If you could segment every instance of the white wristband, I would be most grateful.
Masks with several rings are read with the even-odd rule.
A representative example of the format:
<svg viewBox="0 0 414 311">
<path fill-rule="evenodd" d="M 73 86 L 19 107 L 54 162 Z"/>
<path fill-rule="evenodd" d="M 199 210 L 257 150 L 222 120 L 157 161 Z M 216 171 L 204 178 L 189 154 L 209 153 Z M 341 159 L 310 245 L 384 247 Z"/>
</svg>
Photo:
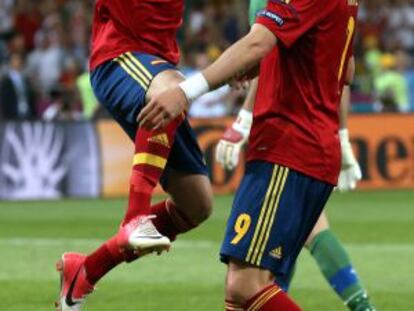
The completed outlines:
<svg viewBox="0 0 414 311">
<path fill-rule="evenodd" d="M 346 144 L 348 143 L 349 145 L 349 134 L 348 129 L 344 128 L 345 129 L 340 129 L 339 132 L 339 136 L 341 144 L 342 145 Z"/>
<path fill-rule="evenodd" d="M 243 108 L 239 111 L 238 116 L 238 117 L 236 121 L 236 124 L 242 128 L 250 130 L 253 120 L 253 113 L 250 111 L 246 109 Z"/>
<path fill-rule="evenodd" d="M 193 76 L 180 83 L 179 86 L 182 90 L 186 96 L 189 103 L 190 103 L 202 95 L 203 95 L 209 91 L 210 89 L 208 82 L 202 73 L 198 73 Z"/>
</svg>

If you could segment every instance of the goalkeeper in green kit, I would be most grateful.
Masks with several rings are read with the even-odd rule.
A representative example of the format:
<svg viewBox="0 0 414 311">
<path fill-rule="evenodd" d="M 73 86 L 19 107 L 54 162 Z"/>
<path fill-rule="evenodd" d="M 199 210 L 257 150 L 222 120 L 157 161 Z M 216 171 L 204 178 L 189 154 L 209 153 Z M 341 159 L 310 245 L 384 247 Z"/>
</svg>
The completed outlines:
<svg viewBox="0 0 414 311">
<path fill-rule="evenodd" d="M 368 298 L 367 292 L 360 282 L 347 253 L 343 246 L 330 229 L 326 214 L 322 213 L 307 241 L 306 246 L 317 263 L 322 273 L 332 288 L 338 295 L 349 309 L 353 311 L 375 311 Z M 225 169 L 232 169 L 237 165 L 241 149 L 247 142 L 253 117 L 252 112 L 255 101 L 258 82 L 258 78 L 251 81 L 250 89 L 243 107 L 239 113 L 238 117 L 231 127 L 226 130 L 216 149 L 216 159 Z M 339 132 L 342 152 L 342 168 L 338 183 L 338 191 L 347 191 L 355 189 L 357 183 L 361 178 L 361 171 L 352 151 L 346 126 L 347 112 L 350 99 L 350 91 L 349 86 L 345 86 L 343 91 L 341 105 L 341 128 Z M 257 13 L 266 6 L 266 0 L 250 0 L 250 23 L 254 23 Z M 354 60 L 348 70 L 348 82 L 352 81 L 354 66 Z"/>
</svg>

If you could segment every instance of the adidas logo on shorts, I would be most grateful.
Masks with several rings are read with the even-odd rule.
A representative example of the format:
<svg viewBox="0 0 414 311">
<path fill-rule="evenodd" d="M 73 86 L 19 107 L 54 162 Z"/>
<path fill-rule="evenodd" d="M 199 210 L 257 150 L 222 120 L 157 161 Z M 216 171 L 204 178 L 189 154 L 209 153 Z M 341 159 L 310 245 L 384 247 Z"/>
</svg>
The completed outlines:
<svg viewBox="0 0 414 311">
<path fill-rule="evenodd" d="M 283 250 L 282 252 L 282 247 L 280 246 L 270 251 L 269 254 L 270 256 L 276 258 L 276 259 L 280 259 L 282 258 Z"/>
</svg>

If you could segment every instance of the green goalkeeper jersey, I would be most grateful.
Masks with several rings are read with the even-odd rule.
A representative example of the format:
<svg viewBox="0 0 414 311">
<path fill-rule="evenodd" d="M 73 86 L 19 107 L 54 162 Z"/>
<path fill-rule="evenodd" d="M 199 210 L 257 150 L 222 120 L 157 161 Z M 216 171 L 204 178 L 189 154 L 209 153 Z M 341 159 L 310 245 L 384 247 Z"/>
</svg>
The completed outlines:
<svg viewBox="0 0 414 311">
<path fill-rule="evenodd" d="M 253 25 L 256 19 L 256 15 L 258 11 L 265 8 L 267 4 L 267 0 L 250 0 L 249 16 L 250 24 L 251 25 Z"/>
</svg>

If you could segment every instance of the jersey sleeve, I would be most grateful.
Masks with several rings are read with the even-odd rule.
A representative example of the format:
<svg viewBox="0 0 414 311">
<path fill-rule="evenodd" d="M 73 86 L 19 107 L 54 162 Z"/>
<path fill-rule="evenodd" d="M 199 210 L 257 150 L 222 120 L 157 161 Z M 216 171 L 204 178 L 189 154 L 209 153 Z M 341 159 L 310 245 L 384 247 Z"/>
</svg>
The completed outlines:
<svg viewBox="0 0 414 311">
<path fill-rule="evenodd" d="M 299 38 L 320 21 L 328 9 L 320 4 L 326 1 L 304 0 L 270 0 L 265 8 L 258 12 L 256 22 L 266 27 L 287 47 L 292 46 Z"/>
</svg>

